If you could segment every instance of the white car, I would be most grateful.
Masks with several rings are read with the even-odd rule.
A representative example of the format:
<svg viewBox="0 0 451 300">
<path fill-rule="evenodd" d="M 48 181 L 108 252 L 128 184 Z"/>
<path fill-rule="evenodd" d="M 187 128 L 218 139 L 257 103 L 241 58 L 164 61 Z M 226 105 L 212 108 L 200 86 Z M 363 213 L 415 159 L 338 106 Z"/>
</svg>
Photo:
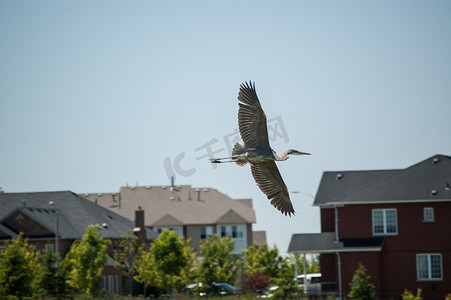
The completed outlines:
<svg viewBox="0 0 451 300">
<path fill-rule="evenodd" d="M 296 279 L 297 285 L 303 287 L 305 293 L 316 293 L 321 292 L 321 273 L 309 273 L 311 274 L 306 274 L 306 280 L 304 280 L 304 275 L 298 275 Z"/>
</svg>

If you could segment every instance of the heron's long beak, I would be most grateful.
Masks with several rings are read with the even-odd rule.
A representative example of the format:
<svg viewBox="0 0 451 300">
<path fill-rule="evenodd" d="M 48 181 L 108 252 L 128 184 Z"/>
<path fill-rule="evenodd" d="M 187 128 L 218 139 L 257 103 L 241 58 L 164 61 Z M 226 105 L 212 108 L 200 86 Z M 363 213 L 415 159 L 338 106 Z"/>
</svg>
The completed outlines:
<svg viewBox="0 0 451 300">
<path fill-rule="evenodd" d="M 309 153 L 303 152 L 297 151 L 293 153 L 290 154 L 299 155 L 312 155 Z"/>
</svg>

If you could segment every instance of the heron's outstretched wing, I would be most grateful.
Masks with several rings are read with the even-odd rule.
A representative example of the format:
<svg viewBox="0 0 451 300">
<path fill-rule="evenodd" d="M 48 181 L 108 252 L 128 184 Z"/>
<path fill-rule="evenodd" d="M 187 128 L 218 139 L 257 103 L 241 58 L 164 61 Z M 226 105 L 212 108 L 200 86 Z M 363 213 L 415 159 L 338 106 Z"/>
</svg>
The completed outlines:
<svg viewBox="0 0 451 300">
<path fill-rule="evenodd" d="M 271 201 L 270 203 L 279 210 L 283 214 L 290 216 L 295 213 L 291 202 L 289 196 L 287 188 L 274 161 L 273 160 L 269 160 L 261 163 L 255 163 L 251 164 L 251 168 L 252 174 L 257 184 L 261 190 Z"/>
<path fill-rule="evenodd" d="M 255 88 L 255 84 L 246 82 L 241 84 L 238 99 L 241 103 L 239 103 L 238 122 L 240 133 L 246 148 L 257 148 L 270 150 L 268 137 L 266 117 L 258 99 Z"/>
</svg>

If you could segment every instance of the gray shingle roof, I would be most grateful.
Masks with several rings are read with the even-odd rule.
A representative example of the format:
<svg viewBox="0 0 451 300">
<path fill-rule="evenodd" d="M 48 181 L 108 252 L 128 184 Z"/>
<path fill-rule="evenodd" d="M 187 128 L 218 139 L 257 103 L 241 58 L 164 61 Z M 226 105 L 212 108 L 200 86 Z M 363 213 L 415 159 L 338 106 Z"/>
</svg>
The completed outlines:
<svg viewBox="0 0 451 300">
<path fill-rule="evenodd" d="M 17 210 L 19 210 L 51 231 L 55 233 L 55 213 L 58 212 L 59 224 L 58 230 L 60 238 L 79 239 L 84 235 L 88 226 L 96 224 L 107 224 L 107 228 L 102 231 L 103 238 L 119 238 L 124 235 L 126 228 L 133 229 L 135 226 L 133 222 L 111 211 L 93 203 L 69 191 L 64 191 L 60 192 L 13 193 L 0 193 L 0 220 L 4 220 L 10 214 Z M 156 238 L 157 234 L 149 231 L 152 238 Z M 54 205 L 49 205 L 49 201 L 53 201 Z M 27 206 L 23 207 L 24 200 Z"/>
<path fill-rule="evenodd" d="M 326 206 L 345 204 L 383 203 L 392 202 L 419 201 L 451 201 L 451 157 L 443 155 L 436 155 L 405 169 L 365 171 L 345 171 L 325 172 L 322 177 L 318 191 L 315 200 L 314 205 L 319 206 Z"/>
<path fill-rule="evenodd" d="M 335 233 L 331 232 L 324 232 L 326 233 L 304 234 L 293 234 L 289 245 L 288 252 L 291 253 L 324 253 L 347 252 L 381 251 L 382 247 L 382 239 L 378 238 L 342 239 L 338 241 L 335 241 Z"/>
</svg>

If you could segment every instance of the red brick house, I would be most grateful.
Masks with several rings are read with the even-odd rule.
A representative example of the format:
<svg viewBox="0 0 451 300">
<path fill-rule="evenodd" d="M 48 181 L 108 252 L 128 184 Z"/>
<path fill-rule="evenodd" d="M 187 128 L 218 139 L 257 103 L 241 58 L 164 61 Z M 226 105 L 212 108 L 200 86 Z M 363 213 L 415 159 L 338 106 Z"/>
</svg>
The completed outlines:
<svg viewBox="0 0 451 300">
<path fill-rule="evenodd" d="M 451 156 L 436 155 L 406 169 L 392 170 L 324 172 L 314 203 L 321 210 L 321 234 L 293 234 L 288 251 L 292 253 L 319 253 L 323 285 L 322 292 L 335 291 L 340 298 L 350 292 L 349 284 L 360 262 L 365 266 L 377 293 L 377 298 L 398 299 L 405 289 L 416 292 L 417 288 L 421 288 L 424 299 L 442 299 L 451 292 Z"/>
</svg>

